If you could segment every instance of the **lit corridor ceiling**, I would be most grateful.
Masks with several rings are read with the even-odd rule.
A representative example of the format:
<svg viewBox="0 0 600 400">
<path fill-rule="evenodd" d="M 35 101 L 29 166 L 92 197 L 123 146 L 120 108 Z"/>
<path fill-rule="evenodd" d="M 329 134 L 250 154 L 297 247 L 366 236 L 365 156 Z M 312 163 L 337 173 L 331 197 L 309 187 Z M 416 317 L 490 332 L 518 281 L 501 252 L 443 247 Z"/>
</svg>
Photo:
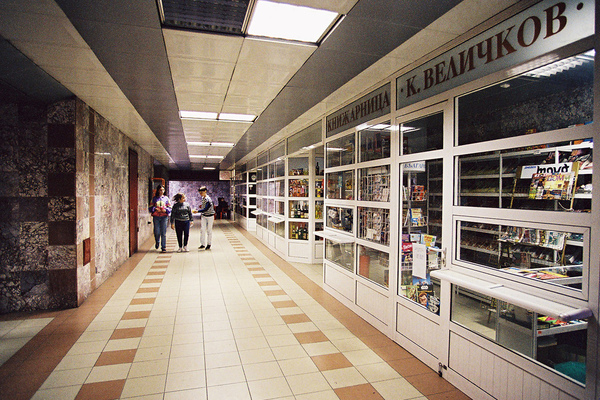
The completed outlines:
<svg viewBox="0 0 600 400">
<path fill-rule="evenodd" d="M 317 104 L 459 4 L 461 0 L 288 0 L 291 4 L 332 11 L 338 15 L 328 32 L 314 44 L 259 39 L 247 34 L 248 23 L 256 2 L 251 0 L 200 0 L 193 2 L 178 0 L 7 0 L 0 2 L 0 53 L 4 60 L 0 65 L 0 85 L 45 101 L 72 93 L 84 101 L 139 144 L 159 161 L 172 169 L 199 169 L 205 166 L 227 169 Z M 212 121 L 180 119 L 180 110 L 257 116 L 253 122 L 232 122 L 227 118 Z M 191 11 L 172 12 L 189 3 L 201 4 L 204 15 L 190 20 Z M 235 143 L 235 147 L 196 145 L 188 142 L 215 143 Z M 463 32 L 439 32 L 446 42 Z M 20 62 L 18 74 L 7 60 L 8 54 Z"/>
</svg>

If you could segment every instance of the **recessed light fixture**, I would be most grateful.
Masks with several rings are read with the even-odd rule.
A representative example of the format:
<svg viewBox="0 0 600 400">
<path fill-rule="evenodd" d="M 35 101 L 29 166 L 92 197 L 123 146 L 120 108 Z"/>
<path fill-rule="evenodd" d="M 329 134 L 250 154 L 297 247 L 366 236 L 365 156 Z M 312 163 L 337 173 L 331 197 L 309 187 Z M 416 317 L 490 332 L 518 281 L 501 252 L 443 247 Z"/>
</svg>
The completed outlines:
<svg viewBox="0 0 600 400">
<path fill-rule="evenodd" d="M 206 158 L 211 159 L 223 159 L 224 157 L 225 156 L 213 155 L 209 155 L 205 156 Z"/>
<path fill-rule="evenodd" d="M 216 147 L 234 147 L 235 143 L 225 142 L 208 142 L 194 141 L 190 141 L 189 140 L 188 145 L 199 146 L 205 146 L 207 147 L 211 146 Z"/>
<path fill-rule="evenodd" d="M 207 112 L 195 111 L 180 111 L 180 119 L 198 120 L 215 121 L 238 122 L 247 122 L 252 123 L 256 119 L 255 115 L 244 114 L 222 113 Z"/>
<path fill-rule="evenodd" d="M 218 115 L 218 113 L 211 112 L 191 111 L 180 111 L 180 118 L 183 119 L 191 119 L 212 120 L 216 120 Z"/>
<path fill-rule="evenodd" d="M 213 167 L 203 167 L 204 170 L 214 170 L 217 168 Z"/>
<path fill-rule="evenodd" d="M 263 0 L 258 0 L 254 9 L 249 26 L 248 31 L 249 35 L 275 38 L 305 42 L 316 43 L 327 32 L 338 16 L 335 12 L 288 4 L 274 2 Z"/>
<path fill-rule="evenodd" d="M 209 159 L 223 159 L 224 157 L 225 156 L 211 155 L 189 155 L 190 158 Z"/>
</svg>

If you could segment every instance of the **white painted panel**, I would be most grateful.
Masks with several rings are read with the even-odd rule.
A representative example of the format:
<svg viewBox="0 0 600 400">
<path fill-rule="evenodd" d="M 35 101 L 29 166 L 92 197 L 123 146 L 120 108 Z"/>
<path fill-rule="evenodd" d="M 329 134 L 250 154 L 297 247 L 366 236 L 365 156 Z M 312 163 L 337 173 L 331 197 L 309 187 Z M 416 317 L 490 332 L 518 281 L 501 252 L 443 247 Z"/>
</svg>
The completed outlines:
<svg viewBox="0 0 600 400">
<path fill-rule="evenodd" d="M 450 340 L 450 346 L 449 367 L 451 368 L 461 375 L 467 377 L 467 373 L 469 352 L 468 344 L 466 340 L 459 336 L 451 333 Z"/>
<path fill-rule="evenodd" d="M 561 391 L 559 394 L 559 400 L 576 400 L 576 398 L 571 396 L 566 393 Z"/>
<path fill-rule="evenodd" d="M 491 393 L 493 389 L 494 384 L 493 377 L 493 372 L 495 368 L 495 356 L 488 351 L 482 349 L 481 356 L 481 368 L 485 371 L 481 373 L 481 382 L 479 386 L 486 392 Z"/>
<path fill-rule="evenodd" d="M 264 229 L 262 227 L 258 226 L 257 225 L 256 236 L 260 239 L 264 238 L 263 237 Z"/>
<path fill-rule="evenodd" d="M 556 388 L 547 384 L 543 383 L 541 384 L 540 397 L 541 399 L 548 400 L 559 399 L 559 390 Z"/>
<path fill-rule="evenodd" d="M 290 242 L 288 244 L 288 253 L 289 257 L 304 258 L 308 259 L 310 254 L 309 249 L 309 244 L 308 242 L 304 243 Z"/>
<path fill-rule="evenodd" d="M 495 365 L 498 367 L 494 372 L 494 382 L 495 380 L 494 393 L 495 397 L 502 399 L 505 399 L 507 396 L 507 390 L 508 368 L 508 363 L 504 360 L 498 357 L 496 357 Z"/>
<path fill-rule="evenodd" d="M 540 380 L 529 373 L 525 372 L 523 380 L 523 393 L 527 393 L 527 400 L 542 400 L 540 397 Z"/>
<path fill-rule="evenodd" d="M 276 245 L 275 240 L 275 234 L 271 232 L 269 232 L 269 237 L 268 244 L 274 248 L 275 248 Z"/>
<path fill-rule="evenodd" d="M 356 295 L 356 304 L 382 322 L 386 325 L 389 325 L 388 301 L 388 297 L 363 284 L 359 281 L 357 282 Z"/>
<path fill-rule="evenodd" d="M 286 243 L 287 245 L 286 239 L 281 237 L 277 235 L 276 237 L 275 235 L 276 245 L 276 249 L 282 253 L 284 253 L 285 255 L 286 247 Z"/>
<path fill-rule="evenodd" d="M 319 260 L 323 259 L 323 256 L 324 246 L 322 242 L 318 242 L 320 243 L 315 243 L 314 248 L 314 255 L 315 259 Z"/>
<path fill-rule="evenodd" d="M 507 400 L 527 400 L 527 398 L 523 396 L 523 386 L 524 372 L 522 369 L 511 366 L 508 368 L 507 393 Z"/>
<path fill-rule="evenodd" d="M 325 283 L 330 286 L 349 300 L 354 303 L 354 290 L 355 288 L 354 279 L 346 275 L 332 267 L 328 265 L 325 265 Z"/>
<path fill-rule="evenodd" d="M 470 345 L 468 353 L 470 362 L 468 364 L 468 375 L 472 380 L 477 382 L 481 382 L 481 375 L 488 371 L 482 371 L 483 367 L 482 362 L 484 350 L 480 346 Z"/>
<path fill-rule="evenodd" d="M 397 306 L 397 322 L 396 329 L 401 334 L 435 357 L 441 357 L 441 345 L 442 341 L 439 340 L 442 334 L 439 326 L 430 320 L 398 303 Z"/>
</svg>

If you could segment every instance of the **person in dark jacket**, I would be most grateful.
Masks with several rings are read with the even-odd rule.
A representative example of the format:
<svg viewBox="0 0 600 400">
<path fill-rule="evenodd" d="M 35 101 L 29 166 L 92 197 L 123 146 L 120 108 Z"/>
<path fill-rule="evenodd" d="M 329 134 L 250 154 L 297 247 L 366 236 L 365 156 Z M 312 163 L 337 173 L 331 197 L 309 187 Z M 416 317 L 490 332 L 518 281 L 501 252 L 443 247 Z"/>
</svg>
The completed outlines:
<svg viewBox="0 0 600 400">
<path fill-rule="evenodd" d="M 175 229 L 179 247 L 177 252 L 189 252 L 187 247 L 189 236 L 189 232 L 190 228 L 193 224 L 193 214 L 190 206 L 186 201 L 186 196 L 182 193 L 177 193 L 173 199 L 175 203 L 170 214 L 171 228 Z"/>
<path fill-rule="evenodd" d="M 215 211 L 214 207 L 213 202 L 207 194 L 207 188 L 203 185 L 199 190 L 199 192 L 202 197 L 202 202 L 200 207 L 198 211 L 201 215 L 201 245 L 198 249 L 203 249 L 210 250 L 211 246 L 212 234 L 212 228 L 214 221 Z"/>
<path fill-rule="evenodd" d="M 166 192 L 164 186 L 160 185 L 156 188 L 155 195 L 150 204 L 148 209 L 152 216 L 154 225 L 155 247 L 157 250 L 161 245 L 161 251 L 166 253 L 166 237 L 167 227 L 170 211 L 171 213 L 171 206 L 169 198 L 163 194 Z"/>
</svg>

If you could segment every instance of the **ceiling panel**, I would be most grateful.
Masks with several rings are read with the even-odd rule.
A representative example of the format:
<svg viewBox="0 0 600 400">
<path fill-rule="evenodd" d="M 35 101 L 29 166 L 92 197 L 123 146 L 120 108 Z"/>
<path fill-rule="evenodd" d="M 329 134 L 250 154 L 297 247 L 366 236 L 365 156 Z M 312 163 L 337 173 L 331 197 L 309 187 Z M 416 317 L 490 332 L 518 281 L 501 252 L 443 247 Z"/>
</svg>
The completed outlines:
<svg viewBox="0 0 600 400">
<path fill-rule="evenodd" d="M 171 58 L 181 57 L 199 59 L 197 60 L 221 61 L 235 63 L 240 52 L 244 39 L 240 37 L 221 35 L 215 35 L 206 33 L 167 29 L 163 29 L 163 33 L 168 56 Z"/>
<path fill-rule="evenodd" d="M 173 76 L 176 78 L 200 78 L 207 79 L 228 80 L 231 78 L 235 65 L 234 63 L 215 61 L 201 61 L 185 58 L 170 58 L 169 62 Z"/>
<path fill-rule="evenodd" d="M 272 41 L 256 40 L 248 38 L 244 40 L 239 57 L 238 64 L 242 65 L 247 64 L 269 68 L 273 67 L 279 69 L 285 68 L 290 69 L 297 70 L 317 48 L 317 46 L 297 45 Z"/>
</svg>

